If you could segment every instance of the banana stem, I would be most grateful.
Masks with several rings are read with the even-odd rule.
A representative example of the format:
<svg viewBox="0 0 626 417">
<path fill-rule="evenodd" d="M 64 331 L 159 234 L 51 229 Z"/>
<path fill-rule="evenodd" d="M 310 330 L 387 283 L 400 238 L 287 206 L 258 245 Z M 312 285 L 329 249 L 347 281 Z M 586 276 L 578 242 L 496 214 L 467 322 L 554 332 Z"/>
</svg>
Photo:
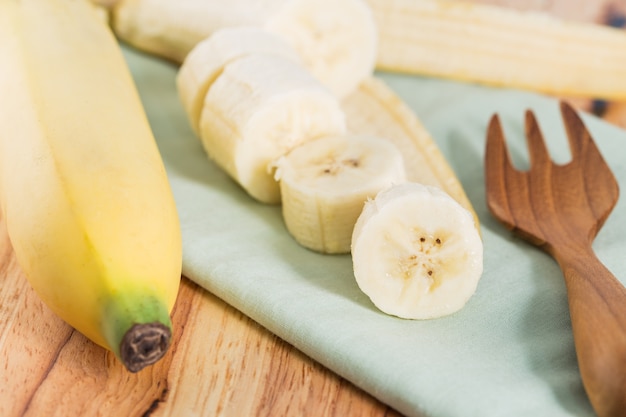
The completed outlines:
<svg viewBox="0 0 626 417">
<path fill-rule="evenodd" d="M 110 349 L 129 371 L 134 373 L 158 361 L 167 351 L 170 345 L 172 324 L 165 304 L 158 297 L 123 293 L 118 293 L 110 298 L 106 304 L 103 316 L 102 330 Z"/>
</svg>

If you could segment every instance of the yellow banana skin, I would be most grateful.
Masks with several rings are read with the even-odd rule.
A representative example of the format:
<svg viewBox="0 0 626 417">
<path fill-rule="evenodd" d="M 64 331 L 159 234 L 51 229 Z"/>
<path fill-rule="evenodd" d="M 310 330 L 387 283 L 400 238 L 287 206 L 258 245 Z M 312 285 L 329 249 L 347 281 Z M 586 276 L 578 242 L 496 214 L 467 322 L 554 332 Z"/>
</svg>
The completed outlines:
<svg viewBox="0 0 626 417">
<path fill-rule="evenodd" d="M 160 155 L 129 71 L 115 39 L 89 3 L 83 0 L 0 0 L 0 201 L 9 236 L 19 262 L 32 287 L 55 313 L 94 342 L 114 352 L 131 372 L 135 372 L 157 361 L 168 350 L 171 334 L 170 313 L 175 301 L 181 276 L 182 250 L 180 227 L 174 201 Z"/>
</svg>

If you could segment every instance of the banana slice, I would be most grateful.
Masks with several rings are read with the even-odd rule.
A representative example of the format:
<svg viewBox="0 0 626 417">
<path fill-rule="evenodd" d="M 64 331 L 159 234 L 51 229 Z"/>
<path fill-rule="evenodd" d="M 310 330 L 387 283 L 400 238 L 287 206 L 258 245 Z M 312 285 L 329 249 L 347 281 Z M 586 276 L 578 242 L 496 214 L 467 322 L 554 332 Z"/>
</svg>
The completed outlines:
<svg viewBox="0 0 626 417">
<path fill-rule="evenodd" d="M 337 98 L 325 88 L 303 67 L 286 58 L 272 55 L 250 55 L 236 60 L 225 66 L 223 71 L 209 89 L 204 101 L 200 124 L 200 135 L 207 154 L 253 197 L 263 203 L 276 204 L 280 202 L 280 190 L 273 173 L 272 163 L 295 147 L 307 141 L 328 135 L 342 135 L 346 130 L 345 115 Z"/>
<path fill-rule="evenodd" d="M 325 253 L 349 253 L 353 228 L 366 200 L 375 197 L 380 190 L 405 181 L 405 173 L 402 156 L 398 149 L 387 140 L 372 136 L 331 136 L 315 140 L 299 146 L 277 162 L 276 178 L 280 181 L 283 217 L 288 231 L 300 244 L 310 249 Z"/>
<path fill-rule="evenodd" d="M 178 92 L 184 108 L 188 116 L 192 127 L 197 134 L 199 133 L 199 121 L 205 96 L 210 86 L 216 79 L 227 64 L 236 59 L 253 54 L 260 54 L 277 55 L 301 63 L 299 56 L 295 50 L 280 37 L 262 29 L 253 27 L 237 27 L 220 29 L 194 47 L 181 66 L 176 79 Z"/>
<path fill-rule="evenodd" d="M 351 92 L 365 79 L 373 73 L 377 54 L 378 34 L 373 14 L 364 0 L 227 0 L 118 0 L 113 8 L 112 27 L 119 38 L 139 49 L 165 57 L 180 63 L 197 44 L 218 30 L 226 27 L 251 26 L 266 29 L 281 36 L 293 46 L 302 57 L 307 67 L 317 78 L 340 98 Z"/>
<path fill-rule="evenodd" d="M 363 0 L 292 0 L 286 2 L 280 10 L 267 21 L 266 28 L 284 37 L 301 55 L 308 69 L 341 99 L 355 90 L 361 82 L 373 74 L 377 56 L 378 34 L 372 11 Z"/>
<path fill-rule="evenodd" d="M 483 248 L 481 239 L 471 214 L 441 189 L 416 183 L 407 182 L 393 187 L 378 194 L 375 199 L 367 202 L 354 228 L 352 240 L 352 255 L 355 278 L 360 288 L 380 310 L 388 314 L 409 319 L 431 319 L 451 314 L 461 309 L 475 292 L 483 269 Z"/>
</svg>

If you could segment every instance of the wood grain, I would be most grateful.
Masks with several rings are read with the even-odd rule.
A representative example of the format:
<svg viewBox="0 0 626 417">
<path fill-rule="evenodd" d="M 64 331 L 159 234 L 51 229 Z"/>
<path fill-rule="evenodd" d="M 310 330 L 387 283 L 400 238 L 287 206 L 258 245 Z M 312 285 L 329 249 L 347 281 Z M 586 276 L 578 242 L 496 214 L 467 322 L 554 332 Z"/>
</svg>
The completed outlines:
<svg viewBox="0 0 626 417">
<path fill-rule="evenodd" d="M 228 305 L 184 278 L 173 316 L 175 330 L 172 348 L 160 362 L 136 374 L 127 373 L 111 354 L 96 346 L 56 317 L 39 299 L 24 278 L 13 254 L 4 225 L 0 219 L 0 416 L 159 416 L 292 416 L 303 415 L 328 416 L 400 416 L 395 411 L 310 359 Z M 509 7 L 543 10 L 572 19 L 613 23 L 626 13 L 626 0 L 601 1 L 571 0 L 540 1 L 510 0 L 479 0 Z M 596 112 L 612 123 L 626 128 L 626 103 L 574 102 L 578 108 Z"/>
<path fill-rule="evenodd" d="M 595 255 L 592 248 L 594 238 L 617 203 L 619 192 L 617 181 L 576 111 L 563 102 L 561 108 L 573 159 L 565 165 L 557 165 L 551 159 L 536 119 L 532 112 L 527 112 L 525 125 L 530 161 L 530 170 L 520 171 L 513 167 L 498 116 L 493 117 L 488 129 L 485 159 L 485 172 L 487 204 L 493 215 L 517 234 L 546 251 L 556 259 L 564 274 L 577 359 L 584 387 L 597 415 L 603 417 L 626 416 L 626 296 L 626 289 Z"/>
<path fill-rule="evenodd" d="M 112 354 L 93 344 L 58 318 L 42 303 L 24 278 L 11 250 L 2 221 L 0 227 L 0 314 L 0 416 L 94 416 L 98 415 L 153 416 L 183 415 L 206 416 L 229 415 L 301 415 L 304 411 L 316 410 L 315 415 L 338 416 L 360 415 L 372 416 L 397 414 L 303 355 L 234 309 L 188 280 L 184 278 L 173 315 L 175 332 L 172 348 L 160 362 L 136 374 L 128 373 Z"/>
</svg>

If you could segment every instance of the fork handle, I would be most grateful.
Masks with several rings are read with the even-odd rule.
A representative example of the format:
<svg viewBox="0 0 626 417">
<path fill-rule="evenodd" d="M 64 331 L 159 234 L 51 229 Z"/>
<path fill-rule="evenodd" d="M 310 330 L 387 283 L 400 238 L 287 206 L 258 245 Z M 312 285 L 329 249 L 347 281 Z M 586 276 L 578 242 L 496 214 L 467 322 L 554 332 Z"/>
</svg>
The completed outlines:
<svg viewBox="0 0 626 417">
<path fill-rule="evenodd" d="M 581 376 L 587 394 L 597 414 L 601 417 L 626 416 L 626 289 L 600 261 L 589 244 L 582 248 L 563 248 L 554 255 L 564 273 L 577 358 Z"/>
</svg>

